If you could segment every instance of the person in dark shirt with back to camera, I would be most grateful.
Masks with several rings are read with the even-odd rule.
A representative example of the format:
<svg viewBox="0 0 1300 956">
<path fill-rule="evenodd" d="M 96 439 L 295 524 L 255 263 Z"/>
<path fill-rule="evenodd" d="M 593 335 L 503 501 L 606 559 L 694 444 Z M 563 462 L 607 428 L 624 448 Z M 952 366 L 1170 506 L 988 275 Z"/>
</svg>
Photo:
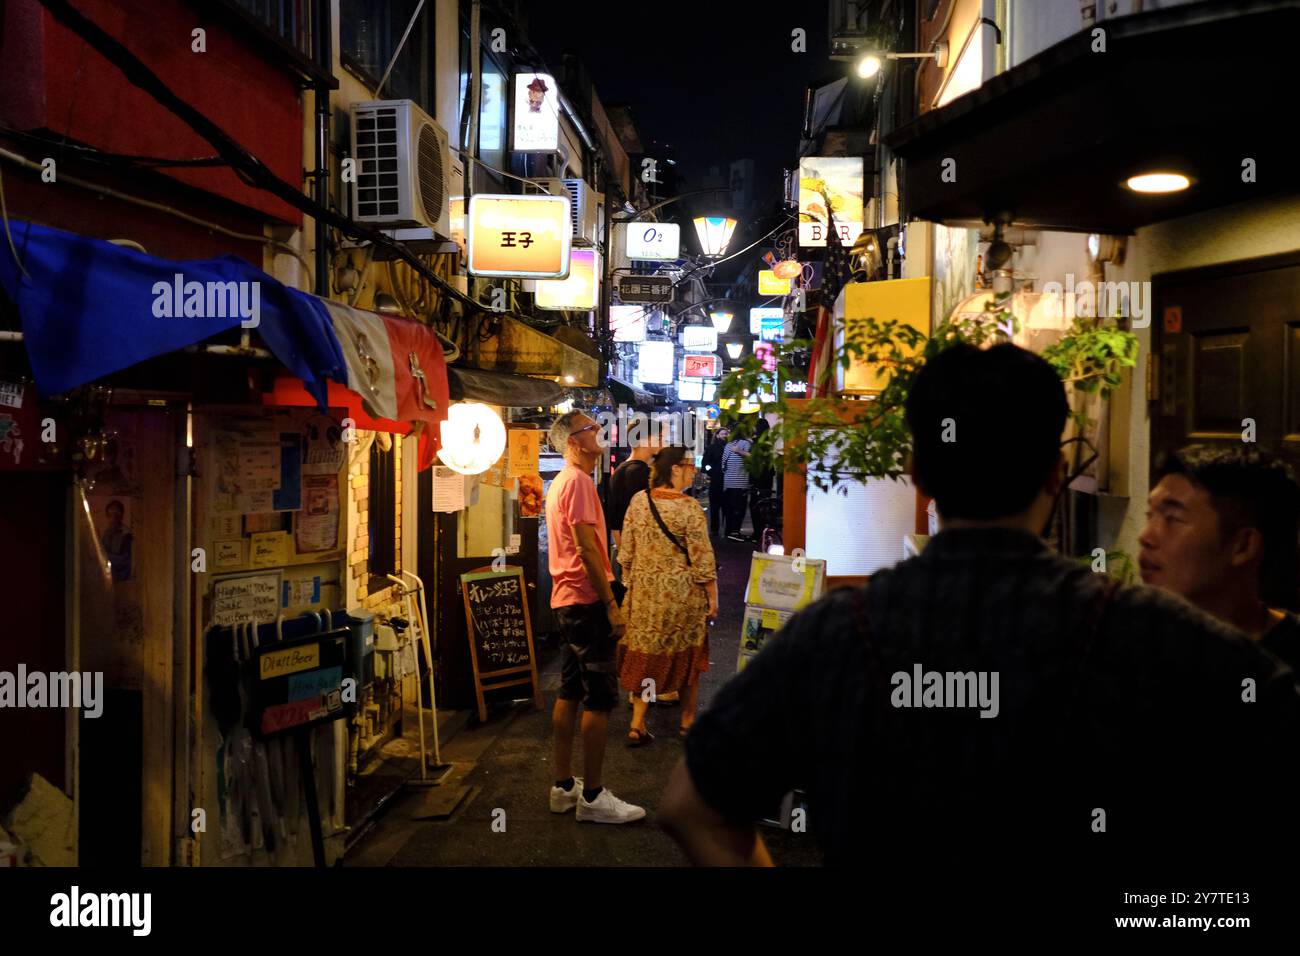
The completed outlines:
<svg viewBox="0 0 1300 956">
<path fill-rule="evenodd" d="M 1300 704 L 1292 672 L 1241 634 L 1175 597 L 1148 587 L 1122 587 L 1084 563 L 1056 554 L 1040 539 L 1068 473 L 1060 442 L 1068 410 L 1063 384 L 1044 359 L 1010 344 L 981 350 L 963 344 L 949 347 L 928 361 L 915 380 L 905 410 L 913 441 L 912 476 L 921 491 L 935 499 L 942 526 L 920 555 L 874 574 L 866 587 L 835 590 L 802 611 L 725 687 L 695 724 L 662 801 L 658 819 L 697 864 L 771 864 L 753 821 L 774 816 L 784 794 L 797 789 L 806 794 L 808 827 L 828 865 L 872 865 L 895 880 L 900 867 L 978 875 L 992 865 L 1015 865 L 1022 874 L 1076 874 L 1087 864 L 1202 862 L 1214 852 L 1230 852 L 1237 864 L 1295 846 L 1287 780 L 1294 765 Z"/>
<path fill-rule="evenodd" d="M 1139 568 L 1143 582 L 1179 595 L 1211 615 L 1244 631 L 1295 670 L 1300 669 L 1300 617 L 1288 610 L 1296 607 L 1298 566 L 1297 537 L 1300 532 L 1300 489 L 1286 464 L 1270 454 L 1241 446 L 1191 445 L 1162 457 L 1157 467 L 1157 482 L 1148 499 L 1147 523 L 1140 537 Z"/>
</svg>

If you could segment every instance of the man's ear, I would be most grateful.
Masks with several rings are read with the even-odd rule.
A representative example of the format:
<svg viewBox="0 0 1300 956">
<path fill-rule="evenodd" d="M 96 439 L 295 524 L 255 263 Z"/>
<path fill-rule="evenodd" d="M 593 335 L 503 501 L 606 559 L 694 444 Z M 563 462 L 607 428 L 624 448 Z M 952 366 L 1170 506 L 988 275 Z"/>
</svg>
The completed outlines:
<svg viewBox="0 0 1300 956">
<path fill-rule="evenodd" d="M 1230 543 L 1229 562 L 1231 566 L 1239 567 L 1263 560 L 1264 545 L 1263 536 L 1257 528 L 1248 526 L 1239 529 L 1233 534 Z"/>
<path fill-rule="evenodd" d="M 1043 489 L 1048 495 L 1054 498 L 1060 493 L 1068 477 L 1068 464 L 1063 452 L 1058 452 L 1058 459 L 1049 473 Z"/>
</svg>

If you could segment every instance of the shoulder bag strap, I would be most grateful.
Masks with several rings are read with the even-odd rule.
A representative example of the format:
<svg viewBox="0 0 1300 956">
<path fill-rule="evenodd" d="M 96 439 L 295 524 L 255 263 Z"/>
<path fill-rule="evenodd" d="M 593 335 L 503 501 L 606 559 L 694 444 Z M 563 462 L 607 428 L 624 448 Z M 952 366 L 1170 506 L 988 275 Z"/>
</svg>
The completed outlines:
<svg viewBox="0 0 1300 956">
<path fill-rule="evenodd" d="M 646 493 L 650 511 L 664 533 L 682 553 L 686 559 L 689 568 L 692 564 L 688 548 L 669 530 L 654 502 L 652 490 L 647 488 Z"/>
</svg>

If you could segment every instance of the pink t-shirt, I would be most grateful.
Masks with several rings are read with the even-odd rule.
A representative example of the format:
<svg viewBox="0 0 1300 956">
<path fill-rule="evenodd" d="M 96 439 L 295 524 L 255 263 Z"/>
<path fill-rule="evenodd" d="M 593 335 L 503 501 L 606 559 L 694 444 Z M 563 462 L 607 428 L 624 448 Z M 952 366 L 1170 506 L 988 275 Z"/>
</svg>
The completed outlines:
<svg viewBox="0 0 1300 956">
<path fill-rule="evenodd" d="M 573 537 L 573 526 L 583 524 L 594 525 L 602 562 L 609 581 L 614 581 L 606 546 L 607 534 L 605 519 L 593 478 L 572 464 L 567 464 L 549 486 L 546 503 L 549 571 L 552 579 L 551 608 L 573 605 L 600 603 L 600 598 L 588 578 Z"/>
</svg>

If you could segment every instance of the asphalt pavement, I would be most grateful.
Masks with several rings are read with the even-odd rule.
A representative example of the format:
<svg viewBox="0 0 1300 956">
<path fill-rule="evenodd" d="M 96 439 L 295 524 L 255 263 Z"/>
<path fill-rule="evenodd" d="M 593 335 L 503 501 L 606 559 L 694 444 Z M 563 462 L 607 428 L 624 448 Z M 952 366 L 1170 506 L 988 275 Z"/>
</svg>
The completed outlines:
<svg viewBox="0 0 1300 956">
<path fill-rule="evenodd" d="M 548 810 L 548 794 L 556 775 L 552 766 L 550 712 L 559 684 L 559 654 L 552 653 L 543 661 L 542 686 L 547 706 L 537 709 L 527 702 L 497 707 L 483 725 L 475 721 L 442 747 L 443 760 L 454 764 L 447 782 L 432 791 L 410 791 L 394 799 L 372 830 L 354 844 L 344 865 L 435 866 L 687 866 L 685 855 L 657 824 L 655 811 L 670 770 L 682 756 L 683 742 L 676 736 L 681 707 L 654 705 L 647 723 L 656 740 L 637 749 L 624 745 L 631 711 L 625 702 L 612 713 L 605 764 L 605 784 L 622 799 L 647 807 L 647 819 L 630 825 L 579 824 L 571 813 L 556 816 Z M 754 545 L 715 538 L 714 545 L 719 564 L 719 617 L 710 635 L 711 669 L 701 680 L 700 709 L 705 710 L 719 688 L 734 675 L 742 620 L 744 589 Z M 810 835 L 762 826 L 761 831 L 778 865 L 817 866 L 821 860 Z M 465 795 L 446 819 L 416 820 L 411 818 L 427 800 L 454 799 L 459 792 Z M 575 743 L 574 770 L 581 773 L 581 739 Z"/>
</svg>

